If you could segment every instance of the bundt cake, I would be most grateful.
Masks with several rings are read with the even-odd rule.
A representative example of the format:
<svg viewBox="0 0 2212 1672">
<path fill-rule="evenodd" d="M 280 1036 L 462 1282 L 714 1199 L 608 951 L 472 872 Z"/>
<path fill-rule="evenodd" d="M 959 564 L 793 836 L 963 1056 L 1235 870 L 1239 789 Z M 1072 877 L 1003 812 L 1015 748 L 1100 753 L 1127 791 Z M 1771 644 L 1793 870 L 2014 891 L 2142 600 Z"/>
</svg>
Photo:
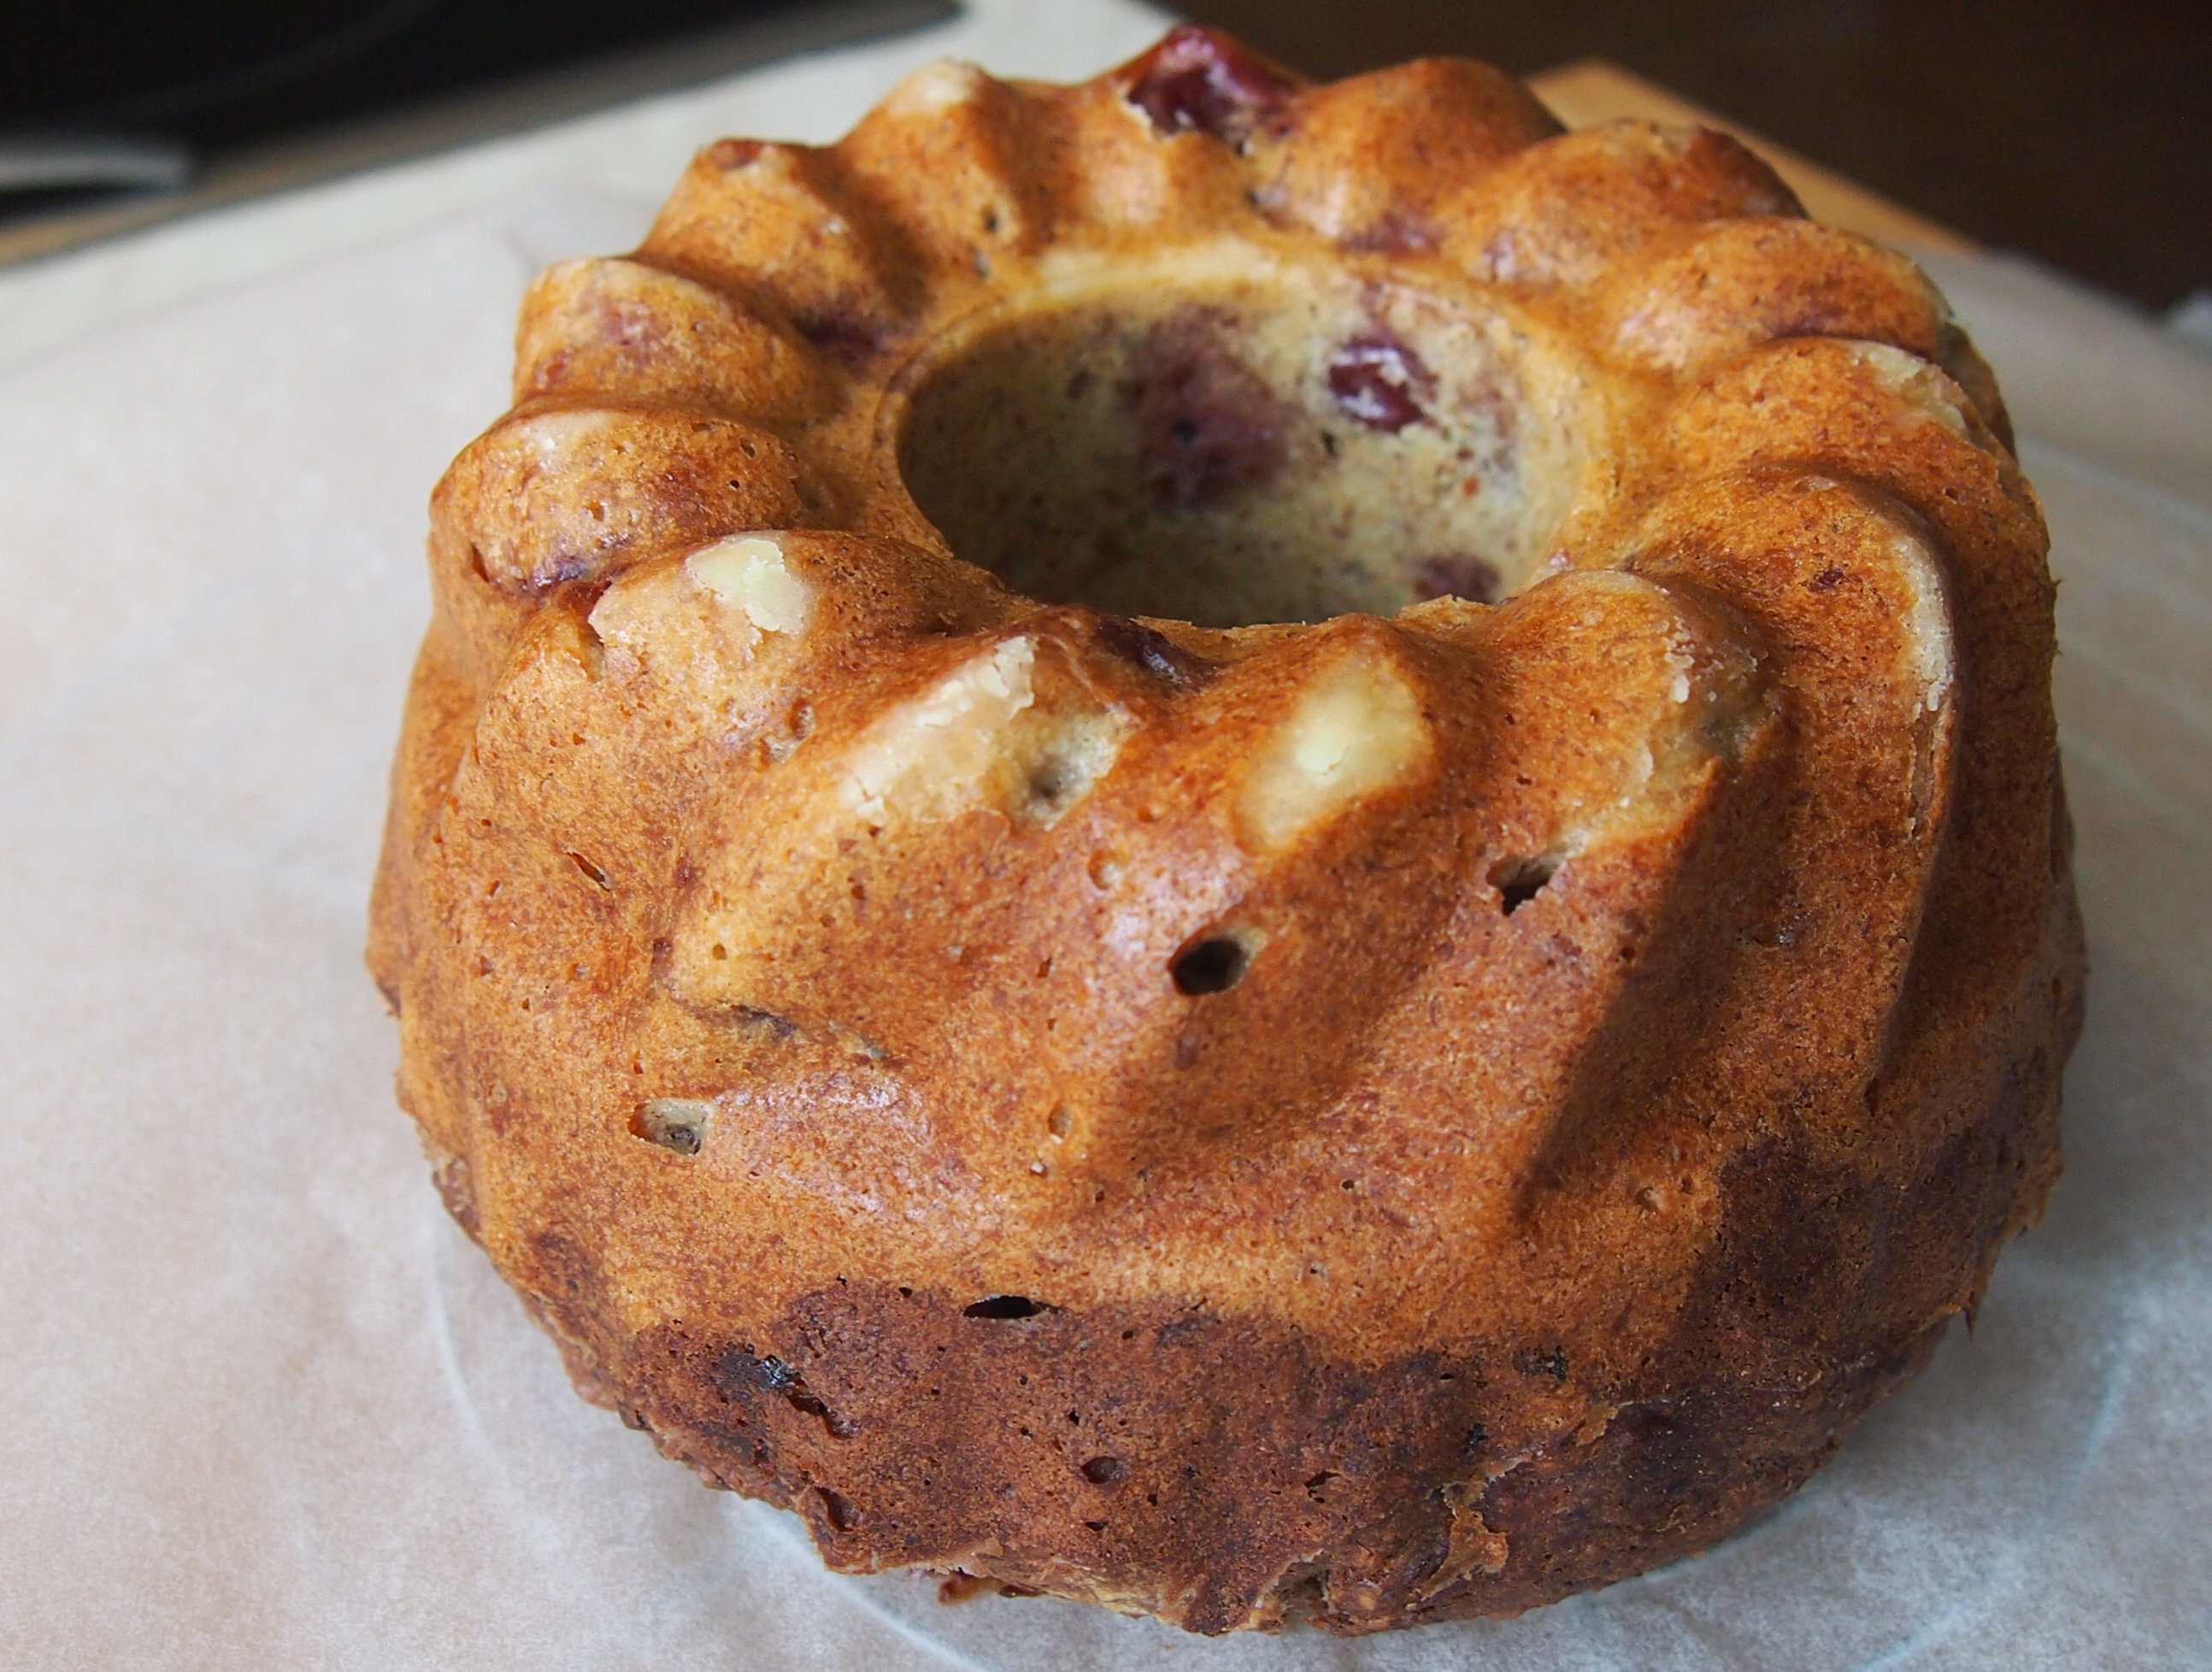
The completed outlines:
<svg viewBox="0 0 2212 1672">
<path fill-rule="evenodd" d="M 401 1023 L 402 1085 L 447 1205 L 558 1341 L 576 1383 L 710 1481 L 797 1511 L 835 1568 L 915 1567 L 1224 1631 L 1302 1618 L 1346 1633 L 1530 1607 L 1706 1547 L 1796 1487 L 1980 1296 L 2000 1244 L 2038 1214 L 2057 1173 L 2059 1073 L 2077 1027 L 2082 966 L 2049 693 L 2054 632 L 2045 535 L 1990 374 L 1909 260 L 1806 218 L 1770 170 L 1724 136 L 1627 121 L 1567 134 L 1505 75 L 1443 59 L 1315 87 L 1208 30 L 1179 27 L 1135 62 L 1072 88 L 925 69 L 830 148 L 725 139 L 698 155 L 636 254 L 552 267 L 523 306 L 514 409 L 459 456 L 433 498 L 434 616 L 413 680 L 374 914 L 372 965 Z"/>
</svg>

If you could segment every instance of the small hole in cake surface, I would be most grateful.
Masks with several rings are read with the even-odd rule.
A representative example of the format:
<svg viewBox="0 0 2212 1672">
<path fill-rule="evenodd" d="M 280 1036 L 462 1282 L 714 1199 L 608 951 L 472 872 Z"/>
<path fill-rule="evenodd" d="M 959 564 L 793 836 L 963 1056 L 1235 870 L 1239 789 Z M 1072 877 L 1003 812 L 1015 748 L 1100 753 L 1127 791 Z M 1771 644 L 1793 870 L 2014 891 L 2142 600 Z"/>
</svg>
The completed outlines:
<svg viewBox="0 0 2212 1672">
<path fill-rule="evenodd" d="M 1491 867 L 1487 879 L 1500 892 L 1502 913 L 1509 917 L 1534 898 L 1556 874 L 1562 861 L 1550 854 L 1503 859 Z"/>
<path fill-rule="evenodd" d="M 1572 492 L 1569 426 L 1529 421 L 1514 335 L 1499 322 L 1416 294 L 1355 283 L 1340 274 L 1269 267 L 1255 258 L 1255 275 L 1110 274 L 1064 303 L 1010 308 L 927 347 L 898 381 L 892 435 L 899 472 L 917 505 L 958 554 L 1038 600 L 1214 627 L 1317 621 L 1354 611 L 1385 615 L 1437 595 L 1494 599 L 1536 563 Z M 1144 659 L 1164 678 L 1189 678 L 1175 652 Z"/>
<path fill-rule="evenodd" d="M 1110 1455 L 1091 1457 L 1079 1465 L 1079 1471 L 1085 1479 L 1095 1485 L 1112 1484 L 1126 1479 L 1128 1474 L 1127 1465 L 1120 1458 Z"/>
<path fill-rule="evenodd" d="M 1008 1294 L 987 1297 L 963 1308 L 963 1316 L 977 1319 L 1012 1321 L 1029 1318 L 1055 1310 L 1049 1304 L 1025 1296 Z"/>
<path fill-rule="evenodd" d="M 1187 995 L 1206 995 L 1228 991 L 1242 979 L 1249 964 L 1250 952 L 1242 941 L 1231 936 L 1209 936 L 1176 955 L 1170 970 L 1176 989 Z"/>
</svg>

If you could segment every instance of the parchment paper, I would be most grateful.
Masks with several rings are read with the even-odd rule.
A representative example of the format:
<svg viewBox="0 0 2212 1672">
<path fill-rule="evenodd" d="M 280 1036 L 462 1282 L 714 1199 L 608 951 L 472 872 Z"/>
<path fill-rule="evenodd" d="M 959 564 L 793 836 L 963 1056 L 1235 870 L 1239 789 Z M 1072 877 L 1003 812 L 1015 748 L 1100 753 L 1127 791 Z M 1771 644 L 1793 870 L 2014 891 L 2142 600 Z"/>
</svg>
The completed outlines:
<svg viewBox="0 0 2212 1672">
<path fill-rule="evenodd" d="M 1972 1336 L 1955 1329 L 1925 1378 L 1869 1421 L 1807 1492 L 1706 1557 L 1522 1618 L 1338 1644 L 1307 1632 L 1211 1643 L 1064 1603 L 991 1598 L 945 1608 L 927 1581 L 827 1575 L 789 1517 L 711 1492 L 566 1388 L 553 1353 L 440 1208 L 390 1088 L 394 1035 L 359 964 L 363 910 L 404 674 L 428 606 L 419 556 L 425 493 L 453 452 L 502 407 L 514 301 L 541 261 L 634 240 L 647 199 L 558 189 L 559 172 L 453 221 L 77 338 L 0 377 L 0 1662 L 28 1667 L 718 1668 L 1999 1668 L 2212 1665 L 2212 360 L 2017 263 L 1945 263 L 1939 274 L 2008 381 L 2063 575 L 2059 694 L 2094 960 L 2090 1026 L 2068 1081 L 2068 1171 L 2047 1222 L 2007 1253 Z M 691 145 L 723 129 L 833 134 L 936 43 L 923 40 L 749 80 L 645 127 L 671 155 L 624 161 L 664 187 Z M 951 45 L 1005 68 L 1075 76 L 1142 45 L 1158 21 L 1127 7 L 984 6 Z"/>
</svg>

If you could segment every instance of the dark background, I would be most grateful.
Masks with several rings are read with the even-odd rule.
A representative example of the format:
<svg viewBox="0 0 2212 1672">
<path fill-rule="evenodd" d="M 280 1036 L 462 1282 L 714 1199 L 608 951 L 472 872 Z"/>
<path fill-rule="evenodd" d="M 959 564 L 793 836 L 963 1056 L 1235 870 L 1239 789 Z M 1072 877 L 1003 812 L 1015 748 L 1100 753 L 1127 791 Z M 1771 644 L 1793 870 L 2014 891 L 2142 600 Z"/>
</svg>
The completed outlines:
<svg viewBox="0 0 2212 1672">
<path fill-rule="evenodd" d="M 1186 12 L 1231 30 L 1310 74 L 1334 77 L 1429 53 L 1478 56 L 1523 76 L 1582 57 L 1607 57 L 1985 244 L 2020 251 L 2160 310 L 2212 281 L 2212 4 L 2133 0 L 1687 0 L 1381 1 L 1358 6 L 1312 0 L 1189 0 Z"/>
<path fill-rule="evenodd" d="M 2021 251 L 2158 309 L 2212 281 L 2212 8 L 2161 0 L 1193 0 L 1184 8 L 1316 76 L 1334 77 L 1429 52 L 1476 55 L 1524 75 L 1593 55 L 1613 59 L 1985 243 Z M 50 0 L 10 7 L 0 57 L 0 129 L 94 130 L 183 137 L 210 164 L 292 137 L 739 21 L 807 11 L 806 0 L 214 0 L 191 5 Z"/>
<path fill-rule="evenodd" d="M 204 0 L 151 4 L 146 0 L 27 0 L 9 6 L 0 47 L 0 121 L 16 130 L 101 128 L 179 136 L 214 155 L 292 133 L 623 49 L 682 36 L 738 20 L 806 9 L 804 0 Z"/>
</svg>

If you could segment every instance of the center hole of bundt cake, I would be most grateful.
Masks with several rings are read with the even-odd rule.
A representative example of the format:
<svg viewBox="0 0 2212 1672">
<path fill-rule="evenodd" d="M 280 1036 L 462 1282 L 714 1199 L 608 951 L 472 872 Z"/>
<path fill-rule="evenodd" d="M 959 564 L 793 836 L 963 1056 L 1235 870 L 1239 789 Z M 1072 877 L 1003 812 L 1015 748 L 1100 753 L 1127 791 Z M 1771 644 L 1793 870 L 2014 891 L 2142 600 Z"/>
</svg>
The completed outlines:
<svg viewBox="0 0 2212 1672">
<path fill-rule="evenodd" d="M 914 500 L 959 554 L 1034 598 L 1218 626 L 1319 620 L 1354 611 L 1382 614 L 1445 593 L 1486 601 L 1512 589 L 1539 555 L 1553 516 L 1528 400 L 1506 329 L 1419 295 L 1331 278 L 1279 277 L 1196 289 L 1160 281 L 993 316 L 927 350 L 903 380 L 896 435 L 899 466 Z"/>
</svg>

